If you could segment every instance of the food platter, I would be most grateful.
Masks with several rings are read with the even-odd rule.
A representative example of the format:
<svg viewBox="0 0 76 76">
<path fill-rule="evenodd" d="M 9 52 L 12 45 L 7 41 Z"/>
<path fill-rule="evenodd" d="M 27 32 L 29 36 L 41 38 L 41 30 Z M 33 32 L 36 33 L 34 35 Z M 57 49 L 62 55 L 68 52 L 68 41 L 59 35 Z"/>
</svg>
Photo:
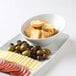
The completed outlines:
<svg viewBox="0 0 76 76">
<path fill-rule="evenodd" d="M 43 67 L 44 69 L 44 65 L 45 67 L 48 63 L 49 65 L 49 63 L 53 58 L 54 60 L 54 56 L 55 58 L 57 54 L 58 55 L 59 51 L 60 52 L 62 51 L 60 50 L 62 46 L 63 48 L 63 46 L 67 41 L 69 38 L 69 36 L 67 34 L 63 33 L 61 33 L 56 39 L 49 43 L 51 44 L 48 45 L 41 48 L 45 48 L 44 47 L 51 49 L 49 50 L 52 50 L 52 55 L 50 55 L 48 59 L 43 61 L 40 61 L 41 63 L 38 68 L 37 68 L 34 70 L 30 70 L 31 72 L 30 76 L 35 76 L 35 75 L 39 70 L 40 72 Z M 33 45 L 29 42 L 19 33 L 18 35 L 17 35 L 13 38 L 0 47 L 1 50 L 7 50 L 7 48 L 12 41 L 14 43 L 18 40 L 26 40 L 29 44 Z M 0 72 L 0 76 L 11 76 L 9 74 L 3 73 Z"/>
</svg>

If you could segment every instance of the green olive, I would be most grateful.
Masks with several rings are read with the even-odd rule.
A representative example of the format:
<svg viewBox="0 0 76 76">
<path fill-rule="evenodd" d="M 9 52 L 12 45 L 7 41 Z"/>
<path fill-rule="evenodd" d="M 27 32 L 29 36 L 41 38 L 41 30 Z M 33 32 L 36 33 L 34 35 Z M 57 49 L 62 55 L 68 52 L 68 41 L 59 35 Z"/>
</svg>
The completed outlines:
<svg viewBox="0 0 76 76">
<path fill-rule="evenodd" d="M 24 42 L 21 46 L 21 50 L 26 50 L 28 47 L 29 46 L 25 43 Z"/>
<path fill-rule="evenodd" d="M 50 50 L 46 48 L 42 50 L 44 54 L 50 55 L 51 54 L 51 50 Z"/>
<path fill-rule="evenodd" d="M 15 50 L 20 50 L 20 46 L 18 44 L 15 48 Z"/>
<path fill-rule="evenodd" d="M 27 47 L 23 45 L 21 45 L 20 48 L 21 51 L 23 51 L 27 49 Z"/>
<path fill-rule="evenodd" d="M 38 50 L 37 53 L 37 55 L 41 56 L 42 54 L 43 56 L 43 51 L 42 50 Z"/>
<path fill-rule="evenodd" d="M 8 51 L 14 51 L 15 47 L 11 45 L 8 47 Z"/>
<path fill-rule="evenodd" d="M 24 46 L 28 44 L 26 43 L 22 43 L 23 46 L 24 44 Z"/>
<path fill-rule="evenodd" d="M 27 50 L 23 52 L 22 51 L 22 55 L 26 56 L 30 56 L 30 52 L 31 51 Z"/>
<path fill-rule="evenodd" d="M 26 43 L 22 43 L 22 45 L 27 46 L 29 45 Z"/>
</svg>

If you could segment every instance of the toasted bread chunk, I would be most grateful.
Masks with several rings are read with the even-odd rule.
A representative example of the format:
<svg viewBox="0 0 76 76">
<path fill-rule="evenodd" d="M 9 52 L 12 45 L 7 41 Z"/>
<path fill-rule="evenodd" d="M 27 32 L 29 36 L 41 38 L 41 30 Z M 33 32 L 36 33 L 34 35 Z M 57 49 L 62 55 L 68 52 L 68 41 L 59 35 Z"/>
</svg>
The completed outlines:
<svg viewBox="0 0 76 76">
<path fill-rule="evenodd" d="M 46 23 L 42 20 L 35 20 L 31 21 L 31 26 L 37 28 L 44 26 L 44 23 Z"/>
<path fill-rule="evenodd" d="M 31 34 L 30 38 L 34 38 L 39 39 L 41 36 L 41 31 L 37 29 L 33 29 L 32 31 L 31 29 Z"/>
<path fill-rule="evenodd" d="M 52 34 L 49 30 L 48 32 L 43 30 L 41 30 L 41 38 L 46 38 L 52 36 Z"/>
<path fill-rule="evenodd" d="M 58 29 L 57 31 L 54 27 L 54 35 L 58 33 Z"/>
<path fill-rule="evenodd" d="M 54 35 L 59 32 L 54 28 L 53 24 L 51 24 L 44 20 L 32 20 L 29 27 L 26 28 L 24 32 L 25 32 L 26 35 L 31 38 L 36 38 L 37 39 L 42 38 L 46 38 Z"/>
<path fill-rule="evenodd" d="M 24 31 L 25 33 L 29 38 L 31 35 L 31 30 L 34 28 L 30 26 L 26 28 L 25 29 Z"/>
<path fill-rule="evenodd" d="M 41 38 L 45 38 L 49 36 L 48 32 L 47 32 L 43 30 L 41 30 Z"/>
<path fill-rule="evenodd" d="M 54 24 L 45 23 L 45 24 L 42 28 L 42 30 L 47 31 L 52 31 L 50 30 L 54 28 L 53 25 Z"/>
</svg>

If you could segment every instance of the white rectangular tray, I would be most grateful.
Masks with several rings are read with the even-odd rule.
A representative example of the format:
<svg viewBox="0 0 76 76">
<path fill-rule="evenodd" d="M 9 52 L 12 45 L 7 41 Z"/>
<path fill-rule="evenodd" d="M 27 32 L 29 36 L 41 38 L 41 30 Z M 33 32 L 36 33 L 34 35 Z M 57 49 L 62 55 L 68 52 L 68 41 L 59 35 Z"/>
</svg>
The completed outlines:
<svg viewBox="0 0 76 76">
<path fill-rule="evenodd" d="M 49 59 L 46 60 L 45 61 L 41 61 L 41 63 L 40 66 L 36 69 L 32 71 L 32 70 L 30 76 L 37 76 L 35 75 L 36 73 L 38 74 L 37 72 L 42 70 L 41 69 L 43 69 L 45 65 L 45 66 L 50 63 L 49 62 L 55 57 L 56 57 L 56 55 L 58 55 L 59 52 L 61 51 L 60 49 L 69 38 L 69 36 L 67 34 L 64 33 L 61 33 L 53 42 L 50 43 L 50 45 L 47 46 L 45 46 L 45 48 L 49 48 L 50 50 L 52 50 L 52 55 L 49 56 Z M 12 42 L 15 43 L 17 40 L 25 40 L 21 35 L 21 34 L 16 35 L 16 36 L 3 45 L 3 46 L 0 47 L 0 50 L 7 50 L 7 49 L 10 43 L 12 43 Z M 10 76 L 10 75 L 3 73 L 0 72 L 0 76 Z M 31 43 L 28 43 L 31 44 Z M 26 40 L 26 41 L 28 41 Z M 43 47 L 44 48 L 44 47 Z"/>
</svg>

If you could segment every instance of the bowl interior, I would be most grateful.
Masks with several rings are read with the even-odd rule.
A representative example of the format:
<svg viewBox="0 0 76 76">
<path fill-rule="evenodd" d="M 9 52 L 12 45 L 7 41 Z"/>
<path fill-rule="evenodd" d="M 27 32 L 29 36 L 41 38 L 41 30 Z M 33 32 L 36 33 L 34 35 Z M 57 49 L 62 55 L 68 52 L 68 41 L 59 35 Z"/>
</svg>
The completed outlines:
<svg viewBox="0 0 76 76">
<path fill-rule="evenodd" d="M 60 31 L 58 32 L 62 31 L 65 26 L 65 21 L 63 17 L 59 15 L 53 14 L 40 14 L 42 15 L 38 15 L 31 18 L 26 21 L 25 22 L 22 26 L 21 29 L 22 34 L 24 34 L 24 32 L 25 28 L 29 26 L 31 21 L 34 20 L 38 20 L 39 19 L 47 21 L 50 23 L 54 24 L 54 27 L 58 30 Z"/>
</svg>

